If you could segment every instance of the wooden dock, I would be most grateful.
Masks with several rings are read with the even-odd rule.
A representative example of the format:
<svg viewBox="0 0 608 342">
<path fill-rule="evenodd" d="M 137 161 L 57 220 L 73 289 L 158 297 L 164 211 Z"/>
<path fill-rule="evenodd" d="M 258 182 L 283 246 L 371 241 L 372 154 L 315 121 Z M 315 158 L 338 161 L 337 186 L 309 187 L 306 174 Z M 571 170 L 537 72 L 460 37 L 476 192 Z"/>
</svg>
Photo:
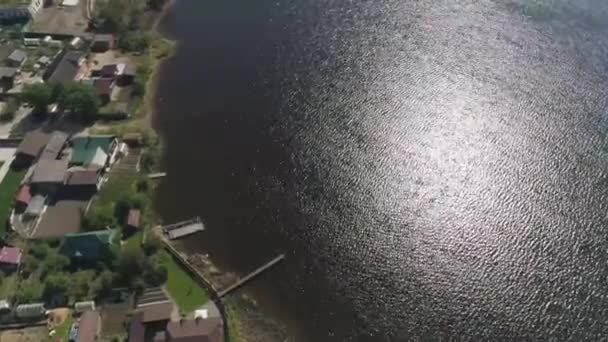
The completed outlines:
<svg viewBox="0 0 608 342">
<path fill-rule="evenodd" d="M 196 218 L 189 220 L 176 223 L 168 225 L 162 227 L 162 232 L 167 236 L 169 240 L 172 240 L 190 235 L 200 231 L 203 231 L 205 228 L 200 218 L 196 216 Z"/>
<path fill-rule="evenodd" d="M 148 174 L 148 178 L 152 180 L 161 178 L 166 177 L 167 173 L 165 172 L 157 172 L 159 173 L 154 173 Z"/>
<path fill-rule="evenodd" d="M 227 288 L 223 290 L 218 292 L 218 296 L 221 298 L 229 294 L 235 290 L 239 288 L 249 281 L 256 277 L 285 259 L 285 255 L 281 254 L 267 263 L 263 265 L 246 276 L 242 278 L 232 285 Z"/>
</svg>

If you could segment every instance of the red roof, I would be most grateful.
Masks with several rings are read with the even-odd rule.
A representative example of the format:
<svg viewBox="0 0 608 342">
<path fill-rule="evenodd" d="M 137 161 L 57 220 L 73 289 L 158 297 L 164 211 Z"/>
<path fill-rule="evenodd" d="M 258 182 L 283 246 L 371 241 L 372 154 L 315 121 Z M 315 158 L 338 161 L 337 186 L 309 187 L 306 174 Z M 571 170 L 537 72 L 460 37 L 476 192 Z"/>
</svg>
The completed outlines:
<svg viewBox="0 0 608 342">
<path fill-rule="evenodd" d="M 132 227 L 137 228 L 139 228 L 140 222 L 141 213 L 140 210 L 136 209 L 131 209 L 129 212 L 128 216 L 128 220 L 127 224 Z"/>
<path fill-rule="evenodd" d="M 30 187 L 27 185 L 25 185 L 21 187 L 19 192 L 16 198 L 16 201 L 19 202 L 27 204 L 29 204 L 30 201 L 32 197 L 30 191 Z"/>
<path fill-rule="evenodd" d="M 21 260 L 22 252 L 20 248 L 12 247 L 3 247 L 1 251 L 0 252 L 0 263 L 9 264 L 19 264 Z"/>
<path fill-rule="evenodd" d="M 104 65 L 101 69 L 101 76 L 104 77 L 114 77 L 118 72 L 118 66 L 115 64 L 110 64 L 108 65 Z"/>
</svg>

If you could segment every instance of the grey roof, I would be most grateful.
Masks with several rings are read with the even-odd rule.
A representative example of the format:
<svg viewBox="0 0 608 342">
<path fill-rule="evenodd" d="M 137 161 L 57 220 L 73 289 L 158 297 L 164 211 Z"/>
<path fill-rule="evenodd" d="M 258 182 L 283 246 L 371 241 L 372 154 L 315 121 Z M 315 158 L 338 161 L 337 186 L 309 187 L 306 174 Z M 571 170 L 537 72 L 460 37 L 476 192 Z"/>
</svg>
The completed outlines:
<svg viewBox="0 0 608 342">
<path fill-rule="evenodd" d="M 35 195 L 31 200 L 26 210 L 25 214 L 27 215 L 34 216 L 38 216 L 41 214 L 45 204 L 45 197 L 40 195 Z"/>
<path fill-rule="evenodd" d="M 21 63 L 27 58 L 27 54 L 23 50 L 17 49 L 13 51 L 8 57 L 9 60 Z"/>
<path fill-rule="evenodd" d="M 136 75 L 136 68 L 134 64 L 130 63 L 126 63 L 121 73 L 121 75 L 134 76 Z"/>
<path fill-rule="evenodd" d="M 51 136 L 41 156 L 41 159 L 55 159 L 63 149 L 63 148 L 67 141 L 69 136 L 65 133 L 59 131 L 55 131 Z"/>
<path fill-rule="evenodd" d="M 15 310 L 16 316 L 21 318 L 25 318 L 42 316 L 45 314 L 46 310 L 43 303 L 33 303 L 31 304 L 26 304 L 18 305 Z"/>
<path fill-rule="evenodd" d="M 78 51 L 68 51 L 61 56 L 59 61 L 56 65 L 52 70 L 51 74 L 46 76 L 48 83 L 66 83 L 74 80 L 80 68 L 79 62 L 81 58 L 85 57 L 85 53 Z"/>
<path fill-rule="evenodd" d="M 68 164 L 68 160 L 63 160 L 43 159 L 38 162 L 33 174 L 31 181 L 31 183 L 63 183 L 67 172 Z"/>
<path fill-rule="evenodd" d="M 97 42 L 111 42 L 114 40 L 114 36 L 110 34 L 96 34 L 94 37 L 94 41 Z"/>
<path fill-rule="evenodd" d="M 223 331 L 221 319 L 215 318 L 206 319 L 184 320 L 176 322 L 171 322 L 168 324 L 166 329 L 168 340 L 178 342 L 178 341 L 189 342 L 219 342 L 223 341 Z"/>
<path fill-rule="evenodd" d="M 18 70 L 17 68 L 9 67 L 0 67 L 0 78 L 14 78 L 16 75 Z"/>
<path fill-rule="evenodd" d="M 17 149 L 17 153 L 19 153 L 30 156 L 35 157 L 39 154 L 42 149 L 48 142 L 50 138 L 48 134 L 38 130 L 27 133 Z"/>
<path fill-rule="evenodd" d="M 97 185 L 99 178 L 98 174 L 96 170 L 75 170 L 77 171 L 72 171 L 67 174 L 65 182 L 66 185 Z"/>
</svg>

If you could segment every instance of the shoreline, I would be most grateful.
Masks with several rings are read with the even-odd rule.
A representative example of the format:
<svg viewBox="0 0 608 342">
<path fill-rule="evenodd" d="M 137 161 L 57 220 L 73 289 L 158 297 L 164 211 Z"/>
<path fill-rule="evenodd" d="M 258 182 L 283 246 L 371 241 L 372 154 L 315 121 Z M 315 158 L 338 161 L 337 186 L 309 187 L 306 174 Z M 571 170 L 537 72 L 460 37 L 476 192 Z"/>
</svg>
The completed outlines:
<svg viewBox="0 0 608 342">
<path fill-rule="evenodd" d="M 262 341 L 268 342 L 289 340 L 286 325 L 278 322 L 262 313 L 256 300 L 241 290 L 221 300 L 227 314 L 225 318 L 229 333 L 227 340 L 231 342 Z M 159 146 L 159 152 L 161 160 L 165 152 L 163 148 L 162 140 L 158 131 L 158 118 L 159 112 L 155 101 L 160 92 L 159 87 L 159 80 L 163 63 L 167 61 L 177 53 L 178 45 L 178 40 L 168 38 L 166 34 L 160 31 L 162 21 L 175 4 L 175 0 L 168 0 L 154 20 L 153 29 L 162 40 L 161 44 L 169 44 L 170 50 L 165 56 L 154 56 L 157 43 L 153 44 L 149 53 L 153 63 L 151 67 L 152 71 L 147 81 L 145 93 L 134 120 L 143 120 L 147 132 L 152 133 Z M 171 246 L 184 256 L 191 266 L 203 275 L 210 284 L 216 288 L 222 288 L 235 281 L 239 278 L 236 274 L 220 268 L 205 256 L 195 253 L 186 253 L 179 243 L 172 243 Z M 159 213 L 155 211 L 156 220 L 160 222 Z"/>
<path fill-rule="evenodd" d="M 140 105 L 131 123 L 143 130 L 145 134 L 152 134 L 157 143 L 161 160 L 165 152 L 162 146 L 162 140 L 158 131 L 158 109 L 155 101 L 160 92 L 159 87 L 159 81 L 162 65 L 177 53 L 177 40 L 169 39 L 167 35 L 160 31 L 160 26 L 162 21 L 175 4 L 175 0 L 169 0 L 154 18 L 152 29 L 161 40 L 160 46 L 157 42 L 153 43 L 148 54 L 152 61 L 150 74 L 146 84 L 144 96 Z M 285 326 L 261 313 L 258 304 L 255 299 L 242 292 L 237 292 L 222 300 L 226 315 L 225 319 L 229 334 L 226 339 L 231 342 L 262 341 L 284 341 L 288 340 Z M 236 274 L 219 268 L 208 258 L 203 263 L 195 261 L 202 255 L 185 253 L 179 245 L 171 244 L 179 253 L 185 256 L 190 265 L 205 276 L 206 280 L 216 288 L 223 287 L 239 278 Z M 163 49 L 166 43 L 169 47 L 168 52 L 160 56 L 154 56 L 158 48 Z M 154 211 L 156 222 L 160 221 L 158 212 Z"/>
</svg>

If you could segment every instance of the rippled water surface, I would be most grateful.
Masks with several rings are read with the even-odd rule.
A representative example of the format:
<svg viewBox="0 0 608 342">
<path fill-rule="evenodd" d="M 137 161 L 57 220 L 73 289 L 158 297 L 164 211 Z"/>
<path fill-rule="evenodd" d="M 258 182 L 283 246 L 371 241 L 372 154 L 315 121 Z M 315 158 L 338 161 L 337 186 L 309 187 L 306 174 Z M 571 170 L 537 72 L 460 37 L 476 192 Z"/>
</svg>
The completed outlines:
<svg viewBox="0 0 608 342">
<path fill-rule="evenodd" d="M 202 238 L 188 242 L 190 249 L 206 252 L 230 269 L 245 272 L 280 251 L 289 255 L 284 264 L 252 285 L 256 297 L 302 341 L 398 341 L 411 339 L 568 340 L 576 341 L 608 339 L 607 127 L 608 3 L 604 1 L 398 0 L 233 0 L 215 1 L 179 0 L 164 22 L 169 32 L 179 40 L 178 54 L 162 67 L 157 125 L 166 142 L 166 166 L 169 176 L 159 191 L 159 206 L 166 221 L 201 215 L 209 229 Z"/>
</svg>

